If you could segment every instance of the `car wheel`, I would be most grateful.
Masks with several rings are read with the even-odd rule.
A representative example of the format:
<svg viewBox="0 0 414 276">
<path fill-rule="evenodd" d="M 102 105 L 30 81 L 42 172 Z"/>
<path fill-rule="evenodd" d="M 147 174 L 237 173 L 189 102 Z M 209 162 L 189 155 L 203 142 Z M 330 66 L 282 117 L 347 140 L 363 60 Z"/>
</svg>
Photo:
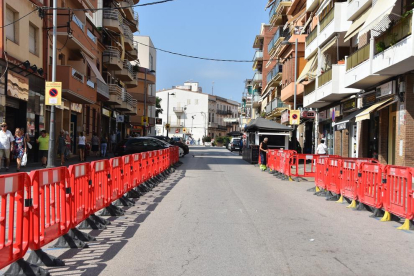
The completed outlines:
<svg viewBox="0 0 414 276">
<path fill-rule="evenodd" d="M 180 147 L 179 149 L 179 157 L 184 157 L 184 149 L 183 151 Z"/>
</svg>

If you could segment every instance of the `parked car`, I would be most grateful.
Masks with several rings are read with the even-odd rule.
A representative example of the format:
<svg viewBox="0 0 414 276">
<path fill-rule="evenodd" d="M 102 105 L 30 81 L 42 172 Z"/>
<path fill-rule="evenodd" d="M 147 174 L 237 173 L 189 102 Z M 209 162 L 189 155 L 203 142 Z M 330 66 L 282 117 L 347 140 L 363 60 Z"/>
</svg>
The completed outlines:
<svg viewBox="0 0 414 276">
<path fill-rule="evenodd" d="M 164 136 L 150 136 L 152 137 L 166 142 L 172 145 L 174 145 L 178 146 L 183 149 L 185 155 L 189 153 L 189 149 L 188 145 L 184 144 L 180 139 L 181 138 L 175 137 L 171 138 Z"/>
<path fill-rule="evenodd" d="M 118 144 L 114 152 L 114 156 L 122 156 L 130 154 L 145 152 L 149 151 L 165 149 L 171 147 L 171 145 L 163 141 L 154 138 L 148 137 L 135 137 L 131 138 L 125 139 Z"/>
<path fill-rule="evenodd" d="M 240 150 L 240 142 L 241 138 L 239 137 L 234 137 L 236 138 L 231 138 L 231 140 L 228 146 L 230 151 L 233 152 L 235 150 Z"/>
</svg>

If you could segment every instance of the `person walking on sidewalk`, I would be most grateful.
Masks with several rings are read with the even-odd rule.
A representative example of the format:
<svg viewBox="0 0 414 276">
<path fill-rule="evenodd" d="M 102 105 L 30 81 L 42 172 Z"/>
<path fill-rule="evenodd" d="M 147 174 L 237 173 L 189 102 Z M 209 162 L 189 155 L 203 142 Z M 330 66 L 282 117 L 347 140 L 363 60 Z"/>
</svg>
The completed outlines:
<svg viewBox="0 0 414 276">
<path fill-rule="evenodd" d="M 65 143 L 66 147 L 65 156 L 65 160 L 68 161 L 69 159 L 69 157 L 71 153 L 71 149 L 72 141 L 70 136 L 67 130 L 65 133 Z"/>
<path fill-rule="evenodd" d="M 260 143 L 259 149 L 261 161 L 260 169 L 263 171 L 265 171 L 267 167 L 267 162 L 266 158 L 268 150 L 268 144 L 267 146 L 268 140 L 267 136 L 263 141 L 264 142 Z"/>
<path fill-rule="evenodd" d="M 102 157 L 106 157 L 107 148 L 108 138 L 106 134 L 103 134 L 101 138 L 101 155 Z"/>
<path fill-rule="evenodd" d="M 23 133 L 20 128 L 16 128 L 15 133 L 15 142 L 14 140 L 15 145 L 15 149 L 14 154 L 16 159 L 17 165 L 16 173 L 17 172 L 19 172 L 21 167 L 22 159 L 27 149 L 27 145 L 26 143 L 27 141 Z"/>
<path fill-rule="evenodd" d="M 316 154 L 326 154 L 327 146 L 325 144 L 323 138 L 322 140 L 321 138 L 320 143 L 317 147 Z"/>
<path fill-rule="evenodd" d="M 94 156 L 98 156 L 99 152 L 99 137 L 95 134 L 97 133 L 93 133 L 93 135 L 91 140 L 92 148 L 92 152 L 96 155 Z"/>
<path fill-rule="evenodd" d="M 0 136 L 0 160 L 4 157 L 6 160 L 6 171 L 10 170 L 9 169 L 10 161 L 10 152 L 14 150 L 13 149 L 14 138 L 12 134 L 8 129 L 7 131 L 7 125 L 4 121 L 1 125 Z"/>
<path fill-rule="evenodd" d="M 45 167 L 47 166 L 47 161 L 49 145 L 49 134 L 48 136 L 45 130 L 42 130 L 41 132 L 41 136 L 35 141 L 39 144 L 39 152 L 42 162 L 42 166 Z"/>
<path fill-rule="evenodd" d="M 85 158 L 85 150 L 86 142 L 86 138 L 83 133 L 84 132 L 80 132 L 78 139 L 78 145 L 80 157 L 80 161 L 83 162 L 84 162 Z"/>
<path fill-rule="evenodd" d="M 61 166 L 64 166 L 66 152 L 67 148 L 66 149 L 65 135 L 65 131 L 63 130 L 61 130 L 60 135 L 58 139 L 58 152 L 60 155 L 61 162 Z"/>
<path fill-rule="evenodd" d="M 111 136 L 111 152 L 114 153 L 116 149 L 117 137 L 115 132 L 113 132 Z"/>
</svg>

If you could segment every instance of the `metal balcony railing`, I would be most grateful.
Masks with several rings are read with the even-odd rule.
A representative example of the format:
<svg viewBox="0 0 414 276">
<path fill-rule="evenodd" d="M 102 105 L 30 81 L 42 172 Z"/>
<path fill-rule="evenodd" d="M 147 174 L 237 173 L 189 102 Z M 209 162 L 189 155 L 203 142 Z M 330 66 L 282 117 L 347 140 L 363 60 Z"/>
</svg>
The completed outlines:
<svg viewBox="0 0 414 276">
<path fill-rule="evenodd" d="M 330 22 L 332 22 L 334 18 L 334 10 L 336 9 L 332 8 L 329 12 L 320 22 L 320 32 L 322 32 Z"/>
<path fill-rule="evenodd" d="M 268 83 L 272 81 L 273 78 L 280 73 L 282 73 L 282 65 L 275 65 L 275 67 L 268 73 L 267 77 L 267 81 Z"/>
<path fill-rule="evenodd" d="M 118 20 L 119 24 L 122 25 L 123 25 L 123 18 L 119 12 L 118 10 L 108 9 L 110 8 L 103 10 L 103 18 L 105 19 Z"/>
<path fill-rule="evenodd" d="M 365 61 L 369 59 L 370 52 L 370 44 L 368 44 L 359 49 L 347 58 L 346 70 L 348 71 L 349 70 L 357 66 Z"/>
<path fill-rule="evenodd" d="M 184 108 L 182 107 L 173 107 L 173 111 L 179 113 L 180 113 L 184 112 Z"/>
<path fill-rule="evenodd" d="M 256 60 L 260 58 L 263 58 L 263 51 L 261 50 L 257 50 L 259 51 L 256 51 L 254 55 L 253 60 Z"/>
<path fill-rule="evenodd" d="M 256 72 L 253 78 L 254 81 L 258 82 L 262 81 L 262 74 L 257 72 Z"/>
<path fill-rule="evenodd" d="M 123 68 L 128 70 L 128 74 L 129 73 L 132 75 L 134 75 L 133 67 L 131 63 L 127 60 L 124 60 L 123 63 Z"/>
<path fill-rule="evenodd" d="M 122 101 L 122 88 L 116 84 L 110 84 L 108 85 L 109 89 L 109 95 L 114 95 L 118 98 L 117 99 Z"/>
<path fill-rule="evenodd" d="M 129 39 L 133 41 L 133 34 L 131 30 L 127 24 L 127 22 L 124 22 L 124 24 L 122 24 L 122 27 L 124 32 L 124 36 Z"/>
<path fill-rule="evenodd" d="M 304 86 L 304 96 L 306 96 L 310 94 L 315 91 L 316 87 L 316 82 L 314 81 Z"/>
<path fill-rule="evenodd" d="M 283 26 L 280 26 L 275 33 L 273 39 L 269 42 L 268 47 L 268 52 L 270 53 L 272 48 L 274 47 L 276 43 L 283 33 Z"/>
<path fill-rule="evenodd" d="M 306 46 L 307 46 L 312 42 L 313 42 L 316 37 L 317 37 L 317 31 L 318 27 L 316 26 L 308 35 L 305 40 L 306 42 Z"/>
<path fill-rule="evenodd" d="M 116 47 L 108 46 L 106 50 L 103 52 L 103 56 L 107 56 L 112 57 L 120 58 L 120 50 Z"/>
<path fill-rule="evenodd" d="M 388 48 L 394 45 L 408 36 L 412 34 L 412 14 L 408 14 L 405 18 L 402 18 L 393 25 L 387 30 L 379 36 L 375 38 L 375 54 L 381 53 Z"/>
<path fill-rule="evenodd" d="M 109 98 L 109 88 L 107 84 L 103 82 L 98 79 L 97 80 L 97 92 L 101 94 L 103 96 L 107 98 Z"/>
<path fill-rule="evenodd" d="M 272 8 L 269 13 L 269 20 L 271 20 L 271 19 L 276 12 L 281 2 L 290 2 L 293 0 L 276 0 L 272 7 Z"/>
<path fill-rule="evenodd" d="M 328 70 L 322 74 L 318 77 L 318 87 L 320 87 L 329 82 L 332 80 L 332 68 Z"/>
</svg>

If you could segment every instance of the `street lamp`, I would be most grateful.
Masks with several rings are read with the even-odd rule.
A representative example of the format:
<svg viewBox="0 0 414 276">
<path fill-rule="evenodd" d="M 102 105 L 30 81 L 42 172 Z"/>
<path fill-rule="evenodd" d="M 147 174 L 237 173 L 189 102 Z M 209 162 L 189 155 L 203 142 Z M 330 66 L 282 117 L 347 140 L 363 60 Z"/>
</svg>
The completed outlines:
<svg viewBox="0 0 414 276">
<path fill-rule="evenodd" d="M 296 37 L 295 44 L 295 62 L 294 81 L 294 110 L 296 110 L 296 106 L 297 90 L 297 62 L 298 58 L 297 54 L 298 48 L 298 40 Z M 296 150 L 297 150 L 297 137 L 296 139 L 297 131 L 297 127 L 298 126 L 294 125 L 293 135 L 294 139 L 293 144 L 293 149 Z M 280 44 L 283 45 L 291 45 L 294 44 L 288 41 L 284 41 Z"/>
<path fill-rule="evenodd" d="M 156 72 L 153 70 L 148 71 L 148 69 L 144 68 L 145 69 L 145 73 L 144 90 L 144 117 L 146 120 L 147 112 L 147 95 L 148 91 L 147 82 L 147 72 L 154 73 Z M 143 136 L 146 136 L 146 125 L 144 125 Z M 145 122 L 148 124 L 149 124 L 149 122 Z M 167 131 L 167 135 L 168 137 L 168 133 Z"/>
<path fill-rule="evenodd" d="M 169 137 L 169 96 L 171 95 L 175 95 L 175 93 L 168 93 L 167 100 L 167 126 L 168 124 L 167 131 L 167 135 L 165 136 Z"/>
<path fill-rule="evenodd" d="M 203 114 L 204 120 L 204 124 L 203 122 L 204 128 L 203 126 L 204 130 L 204 135 L 206 138 L 207 134 L 206 136 L 207 132 L 207 126 L 206 128 L 207 120 L 207 116 L 205 112 L 201 112 L 202 116 Z"/>
</svg>

